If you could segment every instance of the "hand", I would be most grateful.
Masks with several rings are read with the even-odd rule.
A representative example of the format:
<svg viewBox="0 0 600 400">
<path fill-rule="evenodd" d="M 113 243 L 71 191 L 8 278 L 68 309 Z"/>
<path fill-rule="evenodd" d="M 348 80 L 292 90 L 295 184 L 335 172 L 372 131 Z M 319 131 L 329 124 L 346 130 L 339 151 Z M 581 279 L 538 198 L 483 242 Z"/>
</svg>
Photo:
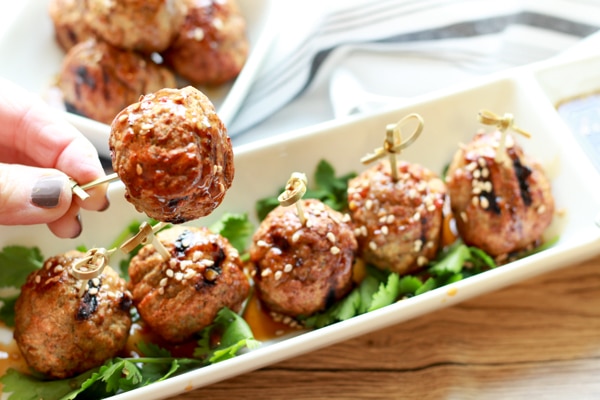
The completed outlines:
<svg viewBox="0 0 600 400">
<path fill-rule="evenodd" d="M 88 191 L 91 197 L 83 201 L 72 194 L 69 177 L 82 185 L 105 175 L 95 148 L 84 136 L 39 98 L 8 81 L 0 79 L 0 225 L 24 225 L 45 223 L 56 236 L 64 238 L 78 237 L 82 229 L 79 214 L 80 208 L 91 210 L 102 210 L 108 207 L 108 200 L 106 196 L 106 185 L 95 187 Z"/>
</svg>

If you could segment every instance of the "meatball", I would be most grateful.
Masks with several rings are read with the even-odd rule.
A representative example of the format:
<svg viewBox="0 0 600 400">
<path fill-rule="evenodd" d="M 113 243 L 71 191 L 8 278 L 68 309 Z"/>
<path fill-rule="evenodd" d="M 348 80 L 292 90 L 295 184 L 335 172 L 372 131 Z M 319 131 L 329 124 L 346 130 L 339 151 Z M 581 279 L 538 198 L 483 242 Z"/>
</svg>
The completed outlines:
<svg viewBox="0 0 600 400">
<path fill-rule="evenodd" d="M 114 46 L 123 49 L 148 53 L 164 51 L 171 43 L 181 26 L 186 9 L 184 0 L 114 0 L 110 1 L 104 0 L 86 0 L 87 4 L 86 17 L 86 22 L 98 36 Z"/>
<path fill-rule="evenodd" d="M 495 157 L 501 135 L 500 131 L 486 133 L 482 132 L 477 133 L 469 144 L 462 146 L 456 153 L 449 167 L 446 179 L 450 196 L 452 209 L 460 236 L 465 243 L 482 249 L 492 256 L 498 256 L 524 249 L 538 241 L 552 220 L 554 209 L 554 202 L 549 181 L 545 175 L 540 164 L 524 153 L 511 135 L 507 134 L 505 143 L 507 159 L 496 163 Z"/>
<path fill-rule="evenodd" d="M 112 121 L 115 115 L 128 105 L 138 100 L 141 95 L 166 87 L 176 87 L 176 82 L 173 73 L 165 67 L 157 64 L 136 53 L 117 49 L 104 42 L 90 39 L 74 46 L 67 54 L 63 62 L 58 81 L 58 87 L 61 91 L 66 109 L 71 112 L 108 124 Z"/>
<path fill-rule="evenodd" d="M 308 316 L 325 309 L 346 295 L 352 288 L 352 271 L 357 245 L 352 229 L 347 223 L 348 218 L 315 199 L 300 200 L 306 219 L 305 225 L 301 223 L 295 208 L 279 206 L 270 212 L 254 234 L 249 256 L 255 267 L 254 279 L 258 297 L 271 311 L 293 317 Z"/>
<path fill-rule="evenodd" d="M 237 251 L 224 237 L 211 232 L 206 228 L 176 226 L 158 233 L 157 237 L 170 253 L 172 257 L 166 262 L 152 245 L 146 245 L 132 258 L 129 268 L 130 281 L 129 287 L 133 295 L 133 300 L 141 317 L 153 331 L 169 342 L 182 342 L 212 323 L 220 308 L 227 307 L 236 312 L 240 310 L 243 303 L 249 295 L 250 285 Z"/>
<path fill-rule="evenodd" d="M 107 360 L 117 355 L 124 347 L 128 338 L 131 324 L 130 309 L 132 302 L 130 293 L 126 289 L 126 283 L 112 268 L 106 266 L 101 275 L 88 281 L 77 280 L 71 273 L 73 265 L 85 255 L 76 250 L 46 259 L 43 267 L 29 275 L 16 302 L 15 309 L 15 324 L 14 337 L 26 361 L 34 370 L 53 378 L 67 378 L 101 365 Z"/>
<path fill-rule="evenodd" d="M 84 21 L 84 0 L 50 0 L 49 7 L 49 14 L 52 20 L 54 27 L 56 40 L 61 48 L 66 51 L 78 43 L 94 37 L 94 33 Z"/>
<path fill-rule="evenodd" d="M 434 173 L 420 165 L 398 160 L 398 181 L 393 181 L 390 164 L 387 160 L 375 165 L 348 182 L 348 203 L 359 247 L 359 255 L 367 262 L 379 268 L 402 274 L 410 273 L 423 267 L 436 256 L 440 244 L 443 221 L 443 206 L 446 195 L 446 188 L 442 180 Z"/>
<path fill-rule="evenodd" d="M 189 7 L 183 25 L 173 43 L 164 54 L 165 60 L 181 76 L 196 85 L 203 85 L 216 86 L 232 80 L 239 74 L 247 59 L 249 46 L 245 31 L 246 27 L 246 22 L 238 7 L 236 0 L 188 0 Z"/>
<path fill-rule="evenodd" d="M 145 96 L 119 113 L 112 123 L 109 141 L 113 168 L 125 185 L 127 198 L 138 210 L 159 221 L 174 223 L 180 223 L 210 214 L 222 201 L 233 180 L 234 170 L 232 146 L 224 125 L 216 113 L 213 105 L 203 93 L 190 86 L 182 89 L 164 89 Z"/>
</svg>

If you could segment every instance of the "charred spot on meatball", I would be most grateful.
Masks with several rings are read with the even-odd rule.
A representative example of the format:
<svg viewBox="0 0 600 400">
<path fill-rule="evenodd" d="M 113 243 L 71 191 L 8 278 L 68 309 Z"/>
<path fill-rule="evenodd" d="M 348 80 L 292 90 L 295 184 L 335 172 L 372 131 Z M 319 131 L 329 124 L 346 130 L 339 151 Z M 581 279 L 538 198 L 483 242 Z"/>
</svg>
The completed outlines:
<svg viewBox="0 0 600 400">
<path fill-rule="evenodd" d="M 479 131 L 474 137 L 472 141 L 460 147 L 454 156 L 447 173 L 447 183 L 450 195 L 452 211 L 454 215 L 459 235 L 466 244 L 478 247 L 495 257 L 502 257 L 527 248 L 539 242 L 543 233 L 551 222 L 554 211 L 554 201 L 549 180 L 538 162 L 526 154 L 510 134 L 506 134 L 505 149 L 505 156 L 496 161 L 496 154 L 501 136 L 500 131 L 489 132 Z"/>
<path fill-rule="evenodd" d="M 233 180 L 234 170 L 232 145 L 225 126 L 216 113 L 214 106 L 204 94 L 195 88 L 189 86 L 182 89 L 165 89 L 143 96 L 140 101 L 127 107 L 113 119 L 109 141 L 113 168 L 126 187 L 126 199 L 140 211 L 157 220 L 172 223 L 181 223 L 208 215 L 221 203 Z"/>
<path fill-rule="evenodd" d="M 131 294 L 127 291 L 125 281 L 109 266 L 105 267 L 100 276 L 88 281 L 77 280 L 71 273 L 73 265 L 84 257 L 83 253 L 72 251 L 65 254 L 52 257 L 46 260 L 42 268 L 30 274 L 21 289 L 21 293 L 15 305 L 15 324 L 14 337 L 23 356 L 30 367 L 48 377 L 61 379 L 70 377 L 101 365 L 107 360 L 117 355 L 124 347 L 128 338 L 131 325 L 130 309 L 131 305 Z"/>
<path fill-rule="evenodd" d="M 185 341 L 213 322 L 219 310 L 225 306 L 236 312 L 240 310 L 250 291 L 249 279 L 243 271 L 243 266 L 237 251 L 225 238 L 202 227 L 177 226 L 158 232 L 157 236 L 172 256 L 166 262 L 151 244 L 143 247 L 131 261 L 129 268 L 130 281 L 129 286 L 133 296 L 133 301 L 142 319 L 151 329 L 165 340 L 175 343 Z"/>
<path fill-rule="evenodd" d="M 255 267 L 254 279 L 258 296 L 261 301 L 270 311 L 292 317 L 308 316 L 323 310 L 347 294 L 352 288 L 352 271 L 357 245 L 352 229 L 348 224 L 348 217 L 332 209 L 318 200 L 310 199 L 300 201 L 307 219 L 304 225 L 300 220 L 294 207 L 278 207 L 271 211 L 262 222 L 254 235 L 250 251 L 250 258 Z"/>
<path fill-rule="evenodd" d="M 58 80 L 57 86 L 61 93 L 67 110 L 97 121 L 109 124 L 113 120 L 115 115 L 128 105 L 138 100 L 141 95 L 167 87 L 176 87 L 175 77 L 170 70 L 135 52 L 117 49 L 104 42 L 93 39 L 89 39 L 72 47 L 64 58 Z"/>
<path fill-rule="evenodd" d="M 443 220 L 443 206 L 446 196 L 446 188 L 442 180 L 431 171 L 420 165 L 401 161 L 397 162 L 398 180 L 393 179 L 389 161 L 383 161 L 368 169 L 349 182 L 348 187 L 348 202 L 354 230 L 359 246 L 359 256 L 369 263 L 381 269 L 385 269 L 401 274 L 405 274 L 421 269 L 431 260 L 435 258 L 440 244 Z"/>
</svg>

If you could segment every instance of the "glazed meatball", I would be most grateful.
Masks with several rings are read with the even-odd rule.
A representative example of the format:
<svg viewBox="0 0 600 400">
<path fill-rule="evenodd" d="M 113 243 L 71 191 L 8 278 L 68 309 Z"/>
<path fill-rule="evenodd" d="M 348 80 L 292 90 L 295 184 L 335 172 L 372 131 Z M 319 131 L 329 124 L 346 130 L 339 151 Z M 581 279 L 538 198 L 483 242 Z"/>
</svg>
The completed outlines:
<svg viewBox="0 0 600 400">
<path fill-rule="evenodd" d="M 308 316 L 325 309 L 346 295 L 352 288 L 352 271 L 357 245 L 352 229 L 347 223 L 348 217 L 332 209 L 318 200 L 309 199 L 300 201 L 307 220 L 302 224 L 294 207 L 277 207 L 266 216 L 255 233 L 250 251 L 250 257 L 255 267 L 254 279 L 258 297 L 271 311 L 293 317 Z"/>
<path fill-rule="evenodd" d="M 123 49 L 148 53 L 164 51 L 171 43 L 181 26 L 186 11 L 185 2 L 180 0 L 85 0 L 87 5 L 86 14 L 86 22 L 98 36 L 114 46 Z"/>
<path fill-rule="evenodd" d="M 49 14 L 52 20 L 54 27 L 56 40 L 61 48 L 66 51 L 77 44 L 90 38 L 95 37 L 94 33 L 84 20 L 84 0 L 50 0 L 49 7 Z"/>
<path fill-rule="evenodd" d="M 440 244 L 443 220 L 443 206 L 446 195 L 446 189 L 443 181 L 432 172 L 420 165 L 398 160 L 398 181 L 392 179 L 390 163 L 386 160 L 368 169 L 350 181 L 348 185 L 348 202 L 355 233 L 359 246 L 359 255 L 367 262 L 379 268 L 402 274 L 410 273 L 423 267 L 436 256 Z"/>
<path fill-rule="evenodd" d="M 170 70 L 147 59 L 136 53 L 117 49 L 104 42 L 90 39 L 74 46 L 67 54 L 63 62 L 58 81 L 58 87 L 62 93 L 64 104 L 68 111 L 105 123 L 110 124 L 116 114 L 128 105 L 138 100 L 141 95 L 166 87 L 175 87 L 176 83 L 174 75 Z"/>
<path fill-rule="evenodd" d="M 234 171 L 232 146 L 224 125 L 216 113 L 213 105 L 203 93 L 190 86 L 179 90 L 164 89 L 145 96 L 119 113 L 112 123 L 109 141 L 113 168 L 125 185 L 127 198 L 138 210 L 159 221 L 174 223 L 180 223 L 210 214 L 222 201 L 233 180 Z"/>
<path fill-rule="evenodd" d="M 450 164 L 447 176 L 447 183 L 451 201 L 451 206 L 460 236 L 465 243 L 482 249 L 492 256 L 500 256 L 526 248 L 540 239 L 542 234 L 551 222 L 554 210 L 554 202 L 549 181 L 544 173 L 540 164 L 524 153 L 511 135 L 507 134 L 505 144 L 507 158 L 497 163 L 495 159 L 501 132 L 478 132 L 469 144 L 460 147 Z"/>
<path fill-rule="evenodd" d="M 35 370 L 52 378 L 67 378 L 101 365 L 107 360 L 117 355 L 124 347 L 128 338 L 131 324 L 130 308 L 132 303 L 131 296 L 127 290 L 125 281 L 109 266 L 105 267 L 101 275 L 88 281 L 77 280 L 71 273 L 73 265 L 85 255 L 77 251 L 72 251 L 46 260 L 43 267 L 29 275 L 15 306 L 15 324 L 14 337 L 27 363 Z"/>
<path fill-rule="evenodd" d="M 248 41 L 246 35 L 246 22 L 238 7 L 236 0 L 188 0 L 189 7 L 183 25 L 173 43 L 164 54 L 165 60 L 181 76 L 196 85 L 206 85 L 213 86 L 222 84 L 231 80 L 239 74 L 248 56 Z"/>
<path fill-rule="evenodd" d="M 250 286 L 249 281 L 243 271 L 238 252 L 224 237 L 213 233 L 205 228 L 177 226 L 160 232 L 156 235 L 172 257 L 166 262 L 152 245 L 145 245 L 131 261 L 129 268 L 130 281 L 129 287 L 133 295 L 133 300 L 141 317 L 150 328 L 167 341 L 177 343 L 187 339 L 212 323 L 220 308 L 227 307 L 236 312 L 240 310 L 243 303 L 249 295 Z"/>
</svg>

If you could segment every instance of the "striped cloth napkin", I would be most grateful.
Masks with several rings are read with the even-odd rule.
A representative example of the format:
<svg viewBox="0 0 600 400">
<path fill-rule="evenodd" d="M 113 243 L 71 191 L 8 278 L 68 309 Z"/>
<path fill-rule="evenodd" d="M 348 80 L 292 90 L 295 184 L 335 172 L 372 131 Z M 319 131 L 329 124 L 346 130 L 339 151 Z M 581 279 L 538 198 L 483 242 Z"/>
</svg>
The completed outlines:
<svg viewBox="0 0 600 400">
<path fill-rule="evenodd" d="M 580 0 L 352 0 L 306 0 L 299 2 L 277 1 L 279 19 L 279 33 L 229 131 L 236 145 L 280 134 L 349 114 L 371 110 L 396 102 L 407 101 L 413 96 L 466 82 L 475 77 L 501 70 L 550 58 L 570 48 L 600 28 L 600 1 Z"/>
</svg>

